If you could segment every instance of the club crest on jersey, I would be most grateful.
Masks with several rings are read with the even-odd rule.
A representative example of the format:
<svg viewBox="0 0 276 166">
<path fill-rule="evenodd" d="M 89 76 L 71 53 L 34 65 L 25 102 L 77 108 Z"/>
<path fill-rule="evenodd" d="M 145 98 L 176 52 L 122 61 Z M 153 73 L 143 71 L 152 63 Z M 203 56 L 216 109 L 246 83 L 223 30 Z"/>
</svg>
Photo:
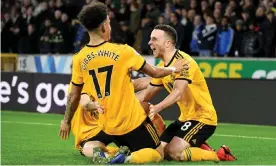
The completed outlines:
<svg viewBox="0 0 276 166">
<path fill-rule="evenodd" d="M 189 71 L 185 69 L 182 70 L 180 75 L 187 78 L 188 76 L 189 78 Z"/>
<path fill-rule="evenodd" d="M 175 75 L 173 74 L 170 75 L 172 82 L 175 81 Z"/>
</svg>

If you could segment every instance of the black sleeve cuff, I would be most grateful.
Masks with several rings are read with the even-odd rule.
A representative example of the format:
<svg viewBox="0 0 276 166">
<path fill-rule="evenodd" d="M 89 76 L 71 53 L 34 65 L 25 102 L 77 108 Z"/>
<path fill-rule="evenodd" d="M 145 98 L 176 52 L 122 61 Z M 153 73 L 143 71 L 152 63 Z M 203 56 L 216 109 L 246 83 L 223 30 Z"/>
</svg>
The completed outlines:
<svg viewBox="0 0 276 166">
<path fill-rule="evenodd" d="M 150 85 L 153 86 L 163 86 L 163 84 L 157 85 L 159 84 L 154 84 L 150 82 Z"/>
<path fill-rule="evenodd" d="M 88 95 L 87 93 L 81 93 L 81 95 L 87 94 Z"/>
<path fill-rule="evenodd" d="M 71 81 L 73 85 L 78 86 L 83 86 L 84 84 L 85 83 L 81 84 L 77 84 Z"/>
<path fill-rule="evenodd" d="M 142 66 L 140 67 L 138 71 L 142 70 L 146 63 L 146 60 L 144 60 L 144 62 Z"/>
<path fill-rule="evenodd" d="M 192 82 L 192 80 L 185 78 L 177 78 L 174 80 L 184 80 L 188 81 L 189 84 L 193 83 Z"/>
</svg>

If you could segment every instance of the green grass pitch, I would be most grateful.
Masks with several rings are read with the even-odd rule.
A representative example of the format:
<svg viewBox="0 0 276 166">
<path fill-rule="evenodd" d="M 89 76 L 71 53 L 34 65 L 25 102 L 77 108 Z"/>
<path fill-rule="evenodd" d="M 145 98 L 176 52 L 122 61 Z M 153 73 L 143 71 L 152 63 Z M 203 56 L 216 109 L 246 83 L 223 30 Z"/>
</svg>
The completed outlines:
<svg viewBox="0 0 276 166">
<path fill-rule="evenodd" d="M 80 155 L 78 151 L 74 149 L 74 139 L 72 135 L 68 141 L 61 141 L 58 135 L 60 120 L 62 119 L 62 115 L 50 114 L 28 113 L 7 111 L 1 111 L 2 120 L 1 121 L 1 163 L 5 165 L 13 164 L 14 165 L 53 165 L 51 164 L 59 165 L 63 164 L 70 165 L 88 165 L 92 164 L 90 160 Z M 262 164 L 276 164 L 276 127 L 268 126 L 258 126 L 234 124 L 219 124 L 215 133 L 209 141 L 213 148 L 218 149 L 220 145 L 225 144 L 231 147 L 232 153 L 239 159 L 234 162 L 220 162 L 218 165 L 231 164 L 235 165 L 246 164 Z M 182 164 L 180 165 L 186 164 L 207 165 L 205 164 L 217 165 L 216 163 L 212 162 L 184 162 L 165 161 L 156 164 Z"/>
</svg>

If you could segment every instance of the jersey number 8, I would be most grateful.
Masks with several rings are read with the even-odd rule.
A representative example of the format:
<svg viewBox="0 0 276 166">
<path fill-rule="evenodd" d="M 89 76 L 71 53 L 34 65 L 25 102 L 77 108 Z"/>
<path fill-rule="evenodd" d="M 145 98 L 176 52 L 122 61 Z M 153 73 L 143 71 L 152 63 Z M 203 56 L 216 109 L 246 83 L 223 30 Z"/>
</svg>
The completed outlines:
<svg viewBox="0 0 276 166">
<path fill-rule="evenodd" d="M 189 122 L 185 122 L 182 126 L 181 129 L 182 131 L 186 131 L 191 125 L 192 123 L 188 121 Z"/>
<path fill-rule="evenodd" d="M 107 66 L 99 68 L 98 69 L 98 73 L 107 72 L 106 77 L 105 91 L 104 95 L 106 96 L 110 96 L 110 89 L 111 77 L 113 69 L 113 65 L 109 65 L 111 66 Z M 101 93 L 100 87 L 97 77 L 95 70 L 93 69 L 94 70 L 89 70 L 89 73 L 92 77 L 95 87 L 95 88 L 97 95 L 98 98 L 102 98 L 104 96 Z"/>
</svg>

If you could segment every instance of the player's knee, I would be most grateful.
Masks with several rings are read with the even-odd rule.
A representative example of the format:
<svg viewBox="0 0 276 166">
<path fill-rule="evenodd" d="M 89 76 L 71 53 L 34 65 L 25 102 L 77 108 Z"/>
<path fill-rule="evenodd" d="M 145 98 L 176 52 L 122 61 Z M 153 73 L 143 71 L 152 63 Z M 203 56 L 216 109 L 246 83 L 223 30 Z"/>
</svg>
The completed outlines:
<svg viewBox="0 0 276 166">
<path fill-rule="evenodd" d="M 168 156 L 169 161 L 170 160 L 180 161 L 182 157 L 181 154 L 182 154 L 181 151 L 177 150 L 175 147 L 171 146 L 167 146 L 165 150 L 166 152 L 165 151 L 167 158 Z"/>
<path fill-rule="evenodd" d="M 87 157 L 91 157 L 89 158 L 93 157 L 93 150 L 95 147 L 99 147 L 104 148 L 104 144 L 100 143 L 102 142 L 94 141 L 88 141 L 90 142 L 86 142 L 83 147 L 82 150 L 82 154 Z"/>
<path fill-rule="evenodd" d="M 184 157 L 182 154 L 183 150 L 190 147 L 189 143 L 188 143 L 182 139 L 178 137 L 174 137 L 171 141 L 167 146 L 165 150 L 166 152 L 166 157 L 167 155 L 169 159 L 178 161 L 182 161 Z"/>
</svg>

